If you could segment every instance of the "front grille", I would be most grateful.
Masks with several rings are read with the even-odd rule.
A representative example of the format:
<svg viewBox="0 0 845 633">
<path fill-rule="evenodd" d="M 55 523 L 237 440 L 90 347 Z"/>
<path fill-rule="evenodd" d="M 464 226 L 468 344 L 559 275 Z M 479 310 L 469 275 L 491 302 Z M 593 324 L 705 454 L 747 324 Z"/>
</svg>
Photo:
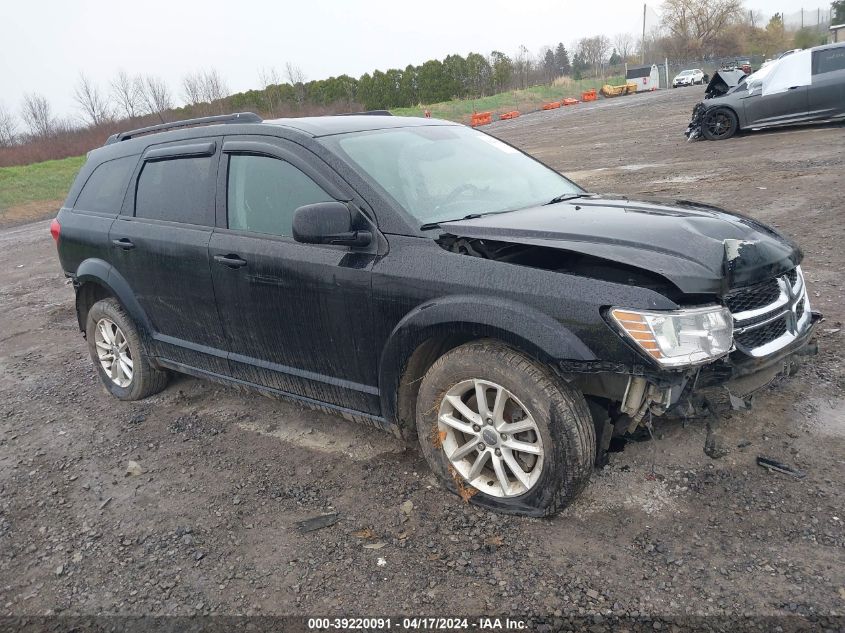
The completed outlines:
<svg viewBox="0 0 845 633">
<path fill-rule="evenodd" d="M 775 340 L 787 332 L 787 325 L 785 316 L 777 320 L 755 329 L 736 335 L 735 340 L 736 344 L 742 348 L 751 349 L 758 348 Z"/>
<path fill-rule="evenodd" d="M 765 282 L 731 292 L 726 298 L 726 303 L 731 312 L 735 314 L 745 311 L 759 309 L 771 304 L 779 298 L 780 294 L 780 288 L 775 278 Z"/>
<path fill-rule="evenodd" d="M 726 296 L 725 301 L 734 316 L 734 341 L 737 348 L 748 355 L 759 357 L 775 352 L 798 338 L 810 326 L 810 321 L 804 314 L 807 304 L 806 290 L 800 269 L 798 267 L 779 277 L 747 288 L 735 290 Z M 754 315 L 742 315 L 749 311 L 755 311 Z"/>
</svg>

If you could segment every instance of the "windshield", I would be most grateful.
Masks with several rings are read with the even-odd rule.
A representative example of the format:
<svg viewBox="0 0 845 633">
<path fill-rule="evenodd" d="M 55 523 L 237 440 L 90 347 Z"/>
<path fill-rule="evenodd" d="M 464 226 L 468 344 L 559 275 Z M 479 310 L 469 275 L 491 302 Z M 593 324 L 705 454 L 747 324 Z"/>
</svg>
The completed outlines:
<svg viewBox="0 0 845 633">
<path fill-rule="evenodd" d="M 695 71 L 691 70 L 684 70 L 678 75 L 681 76 L 686 76 L 694 74 Z"/>
<path fill-rule="evenodd" d="M 560 195 L 584 193 L 580 188 L 559 174 L 519 151 L 486 134 L 464 127 L 431 125 L 346 134 L 328 139 L 368 180 L 374 181 L 422 225 L 463 218 L 468 215 L 503 212 L 543 204 Z"/>
</svg>

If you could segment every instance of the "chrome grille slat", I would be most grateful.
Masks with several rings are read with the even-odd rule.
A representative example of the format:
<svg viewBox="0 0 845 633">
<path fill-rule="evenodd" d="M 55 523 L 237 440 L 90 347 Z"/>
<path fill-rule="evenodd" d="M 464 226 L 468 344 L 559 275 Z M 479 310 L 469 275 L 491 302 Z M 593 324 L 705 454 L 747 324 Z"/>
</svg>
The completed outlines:
<svg viewBox="0 0 845 633">
<path fill-rule="evenodd" d="M 754 286 L 733 291 L 725 299 L 734 319 L 734 338 L 736 347 L 743 352 L 752 356 L 761 357 L 772 353 L 794 341 L 810 325 L 810 311 L 803 276 L 799 266 L 784 275 Z"/>
</svg>

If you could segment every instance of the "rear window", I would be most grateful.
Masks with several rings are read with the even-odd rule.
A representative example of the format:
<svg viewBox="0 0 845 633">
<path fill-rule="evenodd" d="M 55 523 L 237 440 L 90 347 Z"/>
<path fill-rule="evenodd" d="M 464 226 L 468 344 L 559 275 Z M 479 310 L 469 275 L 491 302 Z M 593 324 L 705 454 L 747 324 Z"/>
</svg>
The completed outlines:
<svg viewBox="0 0 845 633">
<path fill-rule="evenodd" d="M 813 74 L 822 74 L 836 71 L 845 70 L 845 46 L 831 49 L 818 51 L 814 52 L 813 69 Z"/>
<path fill-rule="evenodd" d="M 216 157 L 202 157 L 178 158 L 155 161 L 148 161 L 144 166 L 138 181 L 136 196 L 135 213 L 136 217 L 200 225 L 213 225 L 213 195 L 216 170 Z"/>
<path fill-rule="evenodd" d="M 82 189 L 74 205 L 75 210 L 109 213 L 119 213 L 122 205 L 129 177 L 138 160 L 138 156 L 130 156 L 105 162 L 96 167 L 89 177 Z"/>
</svg>

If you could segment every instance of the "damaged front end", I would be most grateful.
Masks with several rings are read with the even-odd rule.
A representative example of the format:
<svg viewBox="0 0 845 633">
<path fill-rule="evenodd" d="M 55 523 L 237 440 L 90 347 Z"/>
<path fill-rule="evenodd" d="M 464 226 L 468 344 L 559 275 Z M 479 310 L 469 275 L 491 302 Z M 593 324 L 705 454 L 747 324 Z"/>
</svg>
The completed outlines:
<svg viewBox="0 0 845 633">
<path fill-rule="evenodd" d="M 591 304 L 599 306 L 601 324 L 588 315 L 567 321 L 577 334 L 595 343 L 596 359 L 588 361 L 559 360 L 556 370 L 585 395 L 595 419 L 601 455 L 613 436 L 636 433 L 656 416 L 713 418 L 727 408 L 743 406 L 753 394 L 779 376 L 792 374 L 805 357 L 815 352 L 812 329 L 822 316 L 812 311 L 800 263 L 804 255 L 795 243 L 751 218 L 709 206 L 683 201 L 660 203 L 613 198 L 583 197 L 568 203 L 443 224 L 437 243 L 441 248 L 454 253 L 644 290 L 630 295 L 631 305 L 615 305 L 598 297 Z M 645 299 L 653 293 L 663 296 L 668 304 Z"/>
</svg>

